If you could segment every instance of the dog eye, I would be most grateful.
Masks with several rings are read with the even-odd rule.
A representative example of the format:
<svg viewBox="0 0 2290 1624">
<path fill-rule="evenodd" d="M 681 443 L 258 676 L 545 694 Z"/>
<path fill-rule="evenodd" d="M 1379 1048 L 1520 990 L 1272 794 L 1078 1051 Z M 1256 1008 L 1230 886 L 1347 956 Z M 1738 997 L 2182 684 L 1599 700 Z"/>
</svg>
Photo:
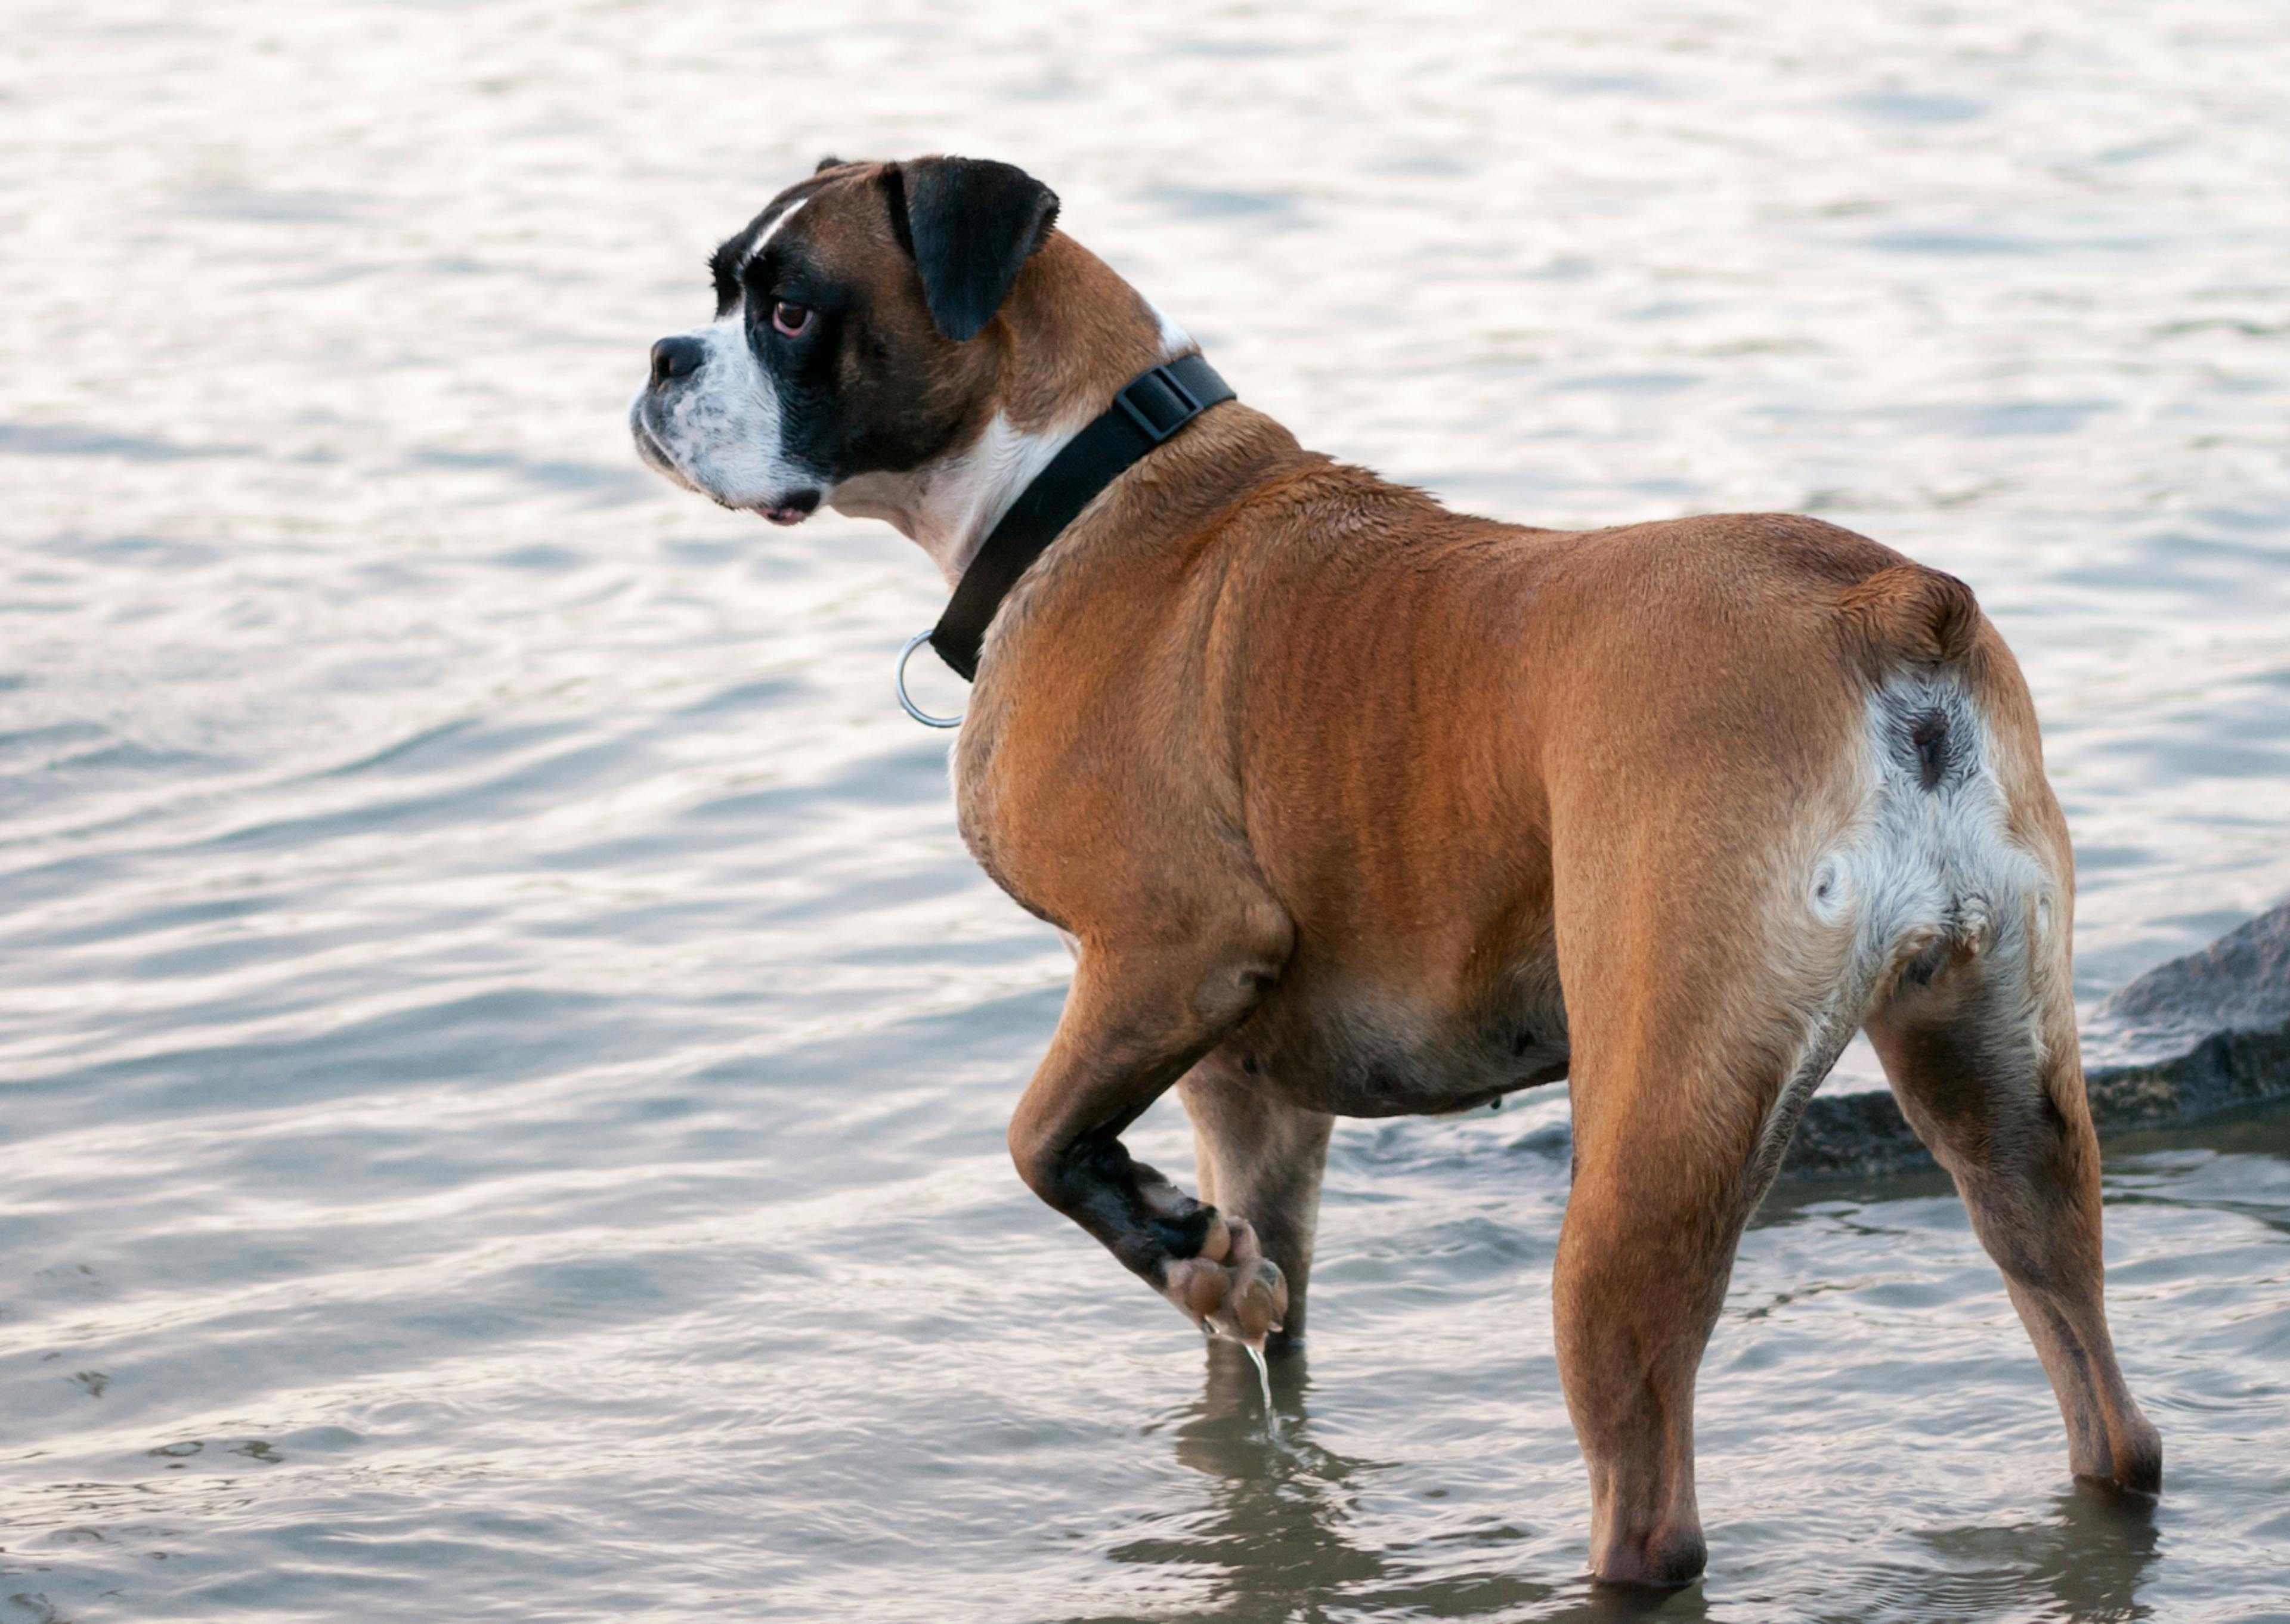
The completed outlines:
<svg viewBox="0 0 2290 1624">
<path fill-rule="evenodd" d="M 772 324 L 775 331 L 782 335 L 790 337 L 798 336 L 808 330 L 813 320 L 814 313 L 812 308 L 783 300 L 774 302 L 772 313 Z"/>
</svg>

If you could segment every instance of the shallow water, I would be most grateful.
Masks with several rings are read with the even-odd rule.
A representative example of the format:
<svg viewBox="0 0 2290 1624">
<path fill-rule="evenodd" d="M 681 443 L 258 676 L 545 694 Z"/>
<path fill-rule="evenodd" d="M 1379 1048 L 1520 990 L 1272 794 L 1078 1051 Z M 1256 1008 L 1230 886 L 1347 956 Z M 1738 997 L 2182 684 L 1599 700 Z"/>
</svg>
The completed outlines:
<svg viewBox="0 0 2290 1624">
<path fill-rule="evenodd" d="M 1219 1354 L 1016 1183 L 1002 1124 L 1059 1011 L 1063 951 L 973 870 L 952 829 L 940 739 L 893 708 L 888 659 L 939 607 L 930 567 L 894 535 L 831 516 L 785 533 L 671 492 L 637 468 L 620 421 L 649 340 L 705 316 L 703 253 L 820 153 L 985 152 L 1029 164 L 1063 194 L 1066 222 L 1190 328 L 1242 392 L 1318 444 L 1510 517 L 1570 524 L 1724 508 L 1814 509 L 1971 579 L 2029 668 L 2081 857 L 2080 993 L 2091 999 L 2290 891 L 2289 20 L 2266 4 L 1846 9 L 1799 4 L 1273 14 L 674 5 L 189 7 L 19 5 L 1 99 L 0 284 L 0 1619 L 1541 1619 L 1585 1608 L 1586 1490 L 1551 1360 L 1547 1281 L 1565 1186 L 1559 1096 L 1471 1118 L 1345 1124 L 1333 1152 L 1309 1361 L 1275 1366 L 1276 1436 L 1245 1357 Z M 1951 1193 L 1937 1179 L 1779 1191 L 1747 1239 L 1699 1398 L 1711 1576 L 1661 1617 L 2290 1619 L 2290 1124 L 2277 1119 L 2111 1146 L 2110 1301 L 2130 1380 L 2167 1438 L 2169 1493 L 2150 1508 L 2073 1486 L 2048 1390 Z M 1173 1106 L 1140 1125 L 1140 1154 L 1181 1172 L 1189 1141 Z"/>
</svg>

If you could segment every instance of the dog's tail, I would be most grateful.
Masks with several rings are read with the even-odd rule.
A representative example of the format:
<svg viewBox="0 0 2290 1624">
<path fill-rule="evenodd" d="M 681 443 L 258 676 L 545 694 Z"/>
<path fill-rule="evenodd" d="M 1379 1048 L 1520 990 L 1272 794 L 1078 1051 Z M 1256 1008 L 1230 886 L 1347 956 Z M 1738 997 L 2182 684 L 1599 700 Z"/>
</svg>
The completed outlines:
<svg viewBox="0 0 2290 1624">
<path fill-rule="evenodd" d="M 1878 571 L 1846 588 L 1838 599 L 1845 634 L 1857 661 L 1872 682 L 1879 684 L 1906 669 L 1930 669 L 1966 662 L 1977 645 L 1984 620 L 1972 589 L 1961 579 L 1905 561 Z"/>
</svg>

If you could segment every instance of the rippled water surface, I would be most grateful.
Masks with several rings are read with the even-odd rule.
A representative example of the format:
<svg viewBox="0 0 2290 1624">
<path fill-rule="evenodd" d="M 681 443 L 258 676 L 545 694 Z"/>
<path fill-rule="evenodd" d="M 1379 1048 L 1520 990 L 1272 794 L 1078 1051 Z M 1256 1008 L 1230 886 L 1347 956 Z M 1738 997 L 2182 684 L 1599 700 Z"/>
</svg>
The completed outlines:
<svg viewBox="0 0 2290 1624">
<path fill-rule="evenodd" d="M 1276 1369 L 1277 1439 L 1245 1364 L 1223 1358 L 1015 1180 L 1001 1130 L 1061 1007 L 1063 950 L 973 871 L 952 828 L 941 740 L 891 707 L 888 657 L 939 605 L 933 570 L 891 532 L 830 516 L 781 532 L 669 490 L 637 468 L 620 421 L 649 340 L 706 315 L 705 251 L 819 155 L 972 151 L 1023 162 L 1063 194 L 1066 222 L 1190 328 L 1240 390 L 1316 444 L 1502 515 L 1563 525 L 1725 508 L 1814 509 L 1971 579 L 2029 668 L 2081 854 L 2080 992 L 2090 999 L 2290 892 L 2290 18 L 2271 4 L 1565 6 L 1441 11 L 711 5 L 20 4 L 0 83 L 0 1620 L 725 1618 L 888 1620 L 1532 1619 L 1586 1608 L 1587 1487 L 1555 1381 L 1546 1291 L 1566 1183 L 1561 1097 L 1471 1118 L 1345 1124 L 1333 1149 L 1309 1359 Z M 1700 1391 L 1710 1577 L 1661 1615 L 1758 1619 L 2290 1619 L 2290 1125 L 2278 1118 L 2110 1147 L 2111 1302 L 2127 1372 L 2167 1439 L 2169 1493 L 2150 1508 L 2074 1487 L 2048 1389 L 1944 1180 L 1781 1189 L 1747 1240 Z M 1166 1105 L 1135 1136 L 1149 1160 L 1188 1169 L 1189 1137 Z"/>
</svg>

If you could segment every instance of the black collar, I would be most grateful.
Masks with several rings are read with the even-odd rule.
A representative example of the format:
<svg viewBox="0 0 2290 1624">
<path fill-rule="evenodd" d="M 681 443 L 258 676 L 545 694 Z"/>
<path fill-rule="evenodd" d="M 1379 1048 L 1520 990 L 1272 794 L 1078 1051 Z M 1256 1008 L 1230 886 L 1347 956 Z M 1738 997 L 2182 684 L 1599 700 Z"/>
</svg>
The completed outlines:
<svg viewBox="0 0 2290 1624">
<path fill-rule="evenodd" d="M 1005 597 L 1029 565 L 1113 480 L 1209 407 L 1236 398 L 1235 392 L 1198 354 L 1151 368 L 1124 387 L 1108 410 L 1082 429 L 1023 490 L 966 568 L 947 609 L 930 636 L 931 644 L 945 663 L 967 680 L 974 680 L 983 636 Z"/>
</svg>

